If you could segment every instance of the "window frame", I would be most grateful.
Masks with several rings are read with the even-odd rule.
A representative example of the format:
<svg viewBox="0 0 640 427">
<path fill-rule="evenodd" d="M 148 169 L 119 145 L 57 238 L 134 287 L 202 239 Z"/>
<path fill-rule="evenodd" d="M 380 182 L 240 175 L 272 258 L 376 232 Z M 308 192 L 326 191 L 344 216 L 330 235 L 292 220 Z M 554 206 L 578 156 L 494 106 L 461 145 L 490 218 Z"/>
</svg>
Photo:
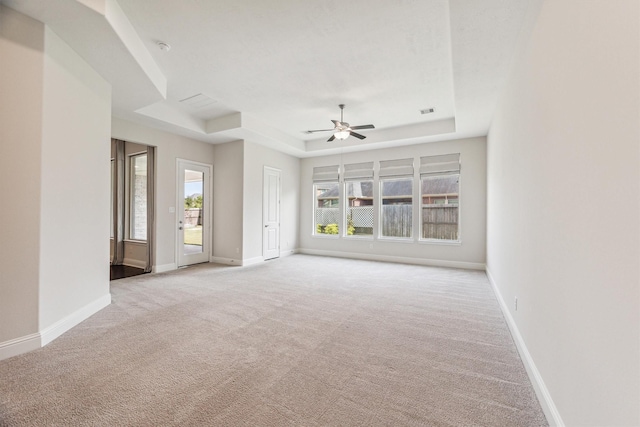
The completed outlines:
<svg viewBox="0 0 640 427">
<path fill-rule="evenodd" d="M 114 215 L 114 208 L 116 196 L 115 193 L 116 189 L 115 170 L 115 159 L 112 158 L 110 162 L 110 240 L 114 240 L 115 236 L 114 234 L 116 217 Z"/>
<path fill-rule="evenodd" d="M 373 177 L 365 178 L 345 179 L 342 184 L 344 197 L 342 213 L 343 217 L 343 224 L 344 224 L 342 236 L 349 239 L 373 240 L 376 233 L 376 221 L 375 217 L 376 207 L 376 200 L 374 192 L 375 181 Z M 371 203 L 372 217 L 372 230 L 371 234 L 365 235 L 359 235 L 355 234 L 351 235 L 348 234 L 348 211 L 350 207 L 349 200 L 348 184 L 359 183 L 362 182 L 371 182 L 371 186 L 372 194 L 371 198 L 372 204 Z"/>
<path fill-rule="evenodd" d="M 143 157 L 147 158 L 147 151 L 135 153 L 128 156 L 129 158 L 128 166 L 129 171 L 128 175 L 129 179 L 128 186 L 127 185 L 129 194 L 127 199 L 128 203 L 128 227 L 127 240 L 129 241 L 143 243 L 147 241 L 147 236 L 143 239 L 139 238 L 135 236 L 135 198 L 136 194 L 135 187 L 135 162 L 137 158 Z M 146 217 L 146 204 L 147 202 L 145 193 L 145 233 L 146 231 L 146 221 L 148 220 Z M 146 176 L 146 170 L 145 172 L 145 178 Z"/>
<path fill-rule="evenodd" d="M 316 181 L 312 183 L 312 189 L 313 193 L 312 204 L 313 202 L 312 211 L 313 218 L 312 225 L 312 237 L 336 239 L 340 237 L 340 231 L 343 227 L 342 226 L 341 214 L 342 210 L 342 192 L 340 182 L 339 180 L 328 180 L 326 181 Z M 317 206 L 318 200 L 317 187 L 324 185 L 336 185 L 337 189 L 338 189 L 337 206 L 331 206 L 328 208 L 335 208 L 338 212 L 338 234 L 320 233 L 317 232 L 316 211 L 319 207 Z"/>
<path fill-rule="evenodd" d="M 461 244 L 461 211 L 462 213 L 461 204 L 461 174 L 459 171 L 454 173 L 423 174 L 419 176 L 419 182 L 420 186 L 419 191 L 419 202 L 420 200 L 419 209 L 419 235 L 418 242 L 423 243 L 457 245 Z M 443 177 L 446 176 L 457 176 L 458 180 L 457 203 L 457 210 L 458 208 L 456 227 L 457 225 L 457 239 L 450 239 L 428 238 L 422 237 L 424 232 L 424 222 L 423 217 L 424 209 L 422 187 L 423 189 L 423 180 L 432 178 Z"/>
<path fill-rule="evenodd" d="M 447 154 L 435 154 L 387 160 L 379 160 L 347 164 L 341 163 L 328 166 L 313 166 L 312 186 L 314 193 L 312 199 L 312 237 L 346 239 L 352 241 L 360 240 L 410 244 L 447 245 L 461 245 L 462 240 L 463 198 L 461 164 L 459 151 Z M 457 239 L 422 237 L 424 232 L 424 209 L 422 188 L 425 178 L 434 177 L 443 175 L 456 175 L 458 180 L 457 193 Z M 362 235 L 348 234 L 350 204 L 349 199 L 349 184 L 371 181 L 372 185 L 371 203 L 373 215 L 372 234 Z M 338 196 L 333 202 L 338 210 L 338 234 L 317 233 L 318 185 L 337 185 Z M 388 231 L 409 235 L 401 236 L 384 235 L 385 227 L 385 218 L 384 211 L 386 206 L 409 204 L 412 208 L 400 211 L 395 220 L 403 226 Z M 384 197 L 384 189 L 388 182 L 405 181 L 411 186 L 410 190 L 404 185 L 390 192 L 390 196 Z M 437 225 L 433 235 L 452 235 L 447 226 L 441 226 L 446 231 L 442 234 Z M 385 201 L 392 201 L 394 197 L 405 200 L 385 204 Z M 329 219 L 333 225 L 333 215 Z M 445 187 L 446 191 L 454 187 Z"/>
<path fill-rule="evenodd" d="M 377 236 L 379 240 L 411 243 L 415 242 L 414 224 L 415 196 L 415 179 L 414 175 L 401 175 L 399 176 L 387 176 L 379 177 L 378 184 L 378 204 L 379 206 L 378 211 L 379 219 L 377 229 Z M 385 206 L 384 201 L 384 183 L 394 181 L 409 181 L 411 184 L 411 219 L 410 223 L 411 225 L 410 236 L 406 237 L 398 236 L 387 236 L 383 235 L 384 227 L 384 215 L 383 211 Z"/>
</svg>

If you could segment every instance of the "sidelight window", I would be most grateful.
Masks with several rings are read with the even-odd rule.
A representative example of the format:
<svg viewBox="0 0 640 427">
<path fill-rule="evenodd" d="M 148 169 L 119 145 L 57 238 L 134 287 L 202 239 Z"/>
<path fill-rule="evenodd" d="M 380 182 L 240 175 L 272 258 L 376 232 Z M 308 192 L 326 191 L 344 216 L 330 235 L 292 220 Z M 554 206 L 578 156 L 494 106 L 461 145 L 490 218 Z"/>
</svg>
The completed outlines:
<svg viewBox="0 0 640 427">
<path fill-rule="evenodd" d="M 130 156 L 130 238 L 134 240 L 147 240 L 147 153 Z"/>
</svg>

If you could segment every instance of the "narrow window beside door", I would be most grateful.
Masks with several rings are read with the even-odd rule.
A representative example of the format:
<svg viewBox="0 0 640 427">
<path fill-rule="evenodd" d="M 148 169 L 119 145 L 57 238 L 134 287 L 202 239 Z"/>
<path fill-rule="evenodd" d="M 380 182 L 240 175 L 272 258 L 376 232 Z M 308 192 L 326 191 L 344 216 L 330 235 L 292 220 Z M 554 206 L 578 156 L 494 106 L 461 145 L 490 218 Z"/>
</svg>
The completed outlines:
<svg viewBox="0 0 640 427">
<path fill-rule="evenodd" d="M 147 240 L 147 154 L 131 155 L 130 162 L 130 174 L 131 178 L 130 183 L 130 208 L 131 215 L 130 222 L 130 238 L 134 240 Z"/>
</svg>

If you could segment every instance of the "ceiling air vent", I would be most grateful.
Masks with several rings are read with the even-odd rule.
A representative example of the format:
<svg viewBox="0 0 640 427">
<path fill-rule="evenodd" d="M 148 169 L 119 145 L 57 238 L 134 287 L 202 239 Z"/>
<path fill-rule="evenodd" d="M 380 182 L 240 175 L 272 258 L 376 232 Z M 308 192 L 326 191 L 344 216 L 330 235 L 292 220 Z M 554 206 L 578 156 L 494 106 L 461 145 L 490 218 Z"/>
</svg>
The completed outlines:
<svg viewBox="0 0 640 427">
<path fill-rule="evenodd" d="M 217 102 L 217 101 L 208 96 L 204 94 L 200 93 L 201 94 L 194 95 L 186 98 L 179 101 L 180 103 L 189 107 L 197 110 L 204 109 L 208 107 Z"/>
<path fill-rule="evenodd" d="M 426 108 L 428 109 L 424 109 L 420 110 L 420 113 L 424 115 L 425 114 L 427 114 L 434 113 L 435 109 L 433 108 Z"/>
</svg>

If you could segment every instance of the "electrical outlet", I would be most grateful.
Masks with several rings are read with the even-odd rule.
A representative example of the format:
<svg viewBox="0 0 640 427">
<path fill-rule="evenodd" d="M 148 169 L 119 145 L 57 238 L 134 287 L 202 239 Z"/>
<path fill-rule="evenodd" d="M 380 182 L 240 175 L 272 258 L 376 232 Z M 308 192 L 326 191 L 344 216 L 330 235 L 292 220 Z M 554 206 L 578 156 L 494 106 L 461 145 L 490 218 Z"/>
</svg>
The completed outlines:
<svg viewBox="0 0 640 427">
<path fill-rule="evenodd" d="M 516 296 L 514 300 L 514 306 L 516 312 L 518 309 L 518 299 Z"/>
</svg>

